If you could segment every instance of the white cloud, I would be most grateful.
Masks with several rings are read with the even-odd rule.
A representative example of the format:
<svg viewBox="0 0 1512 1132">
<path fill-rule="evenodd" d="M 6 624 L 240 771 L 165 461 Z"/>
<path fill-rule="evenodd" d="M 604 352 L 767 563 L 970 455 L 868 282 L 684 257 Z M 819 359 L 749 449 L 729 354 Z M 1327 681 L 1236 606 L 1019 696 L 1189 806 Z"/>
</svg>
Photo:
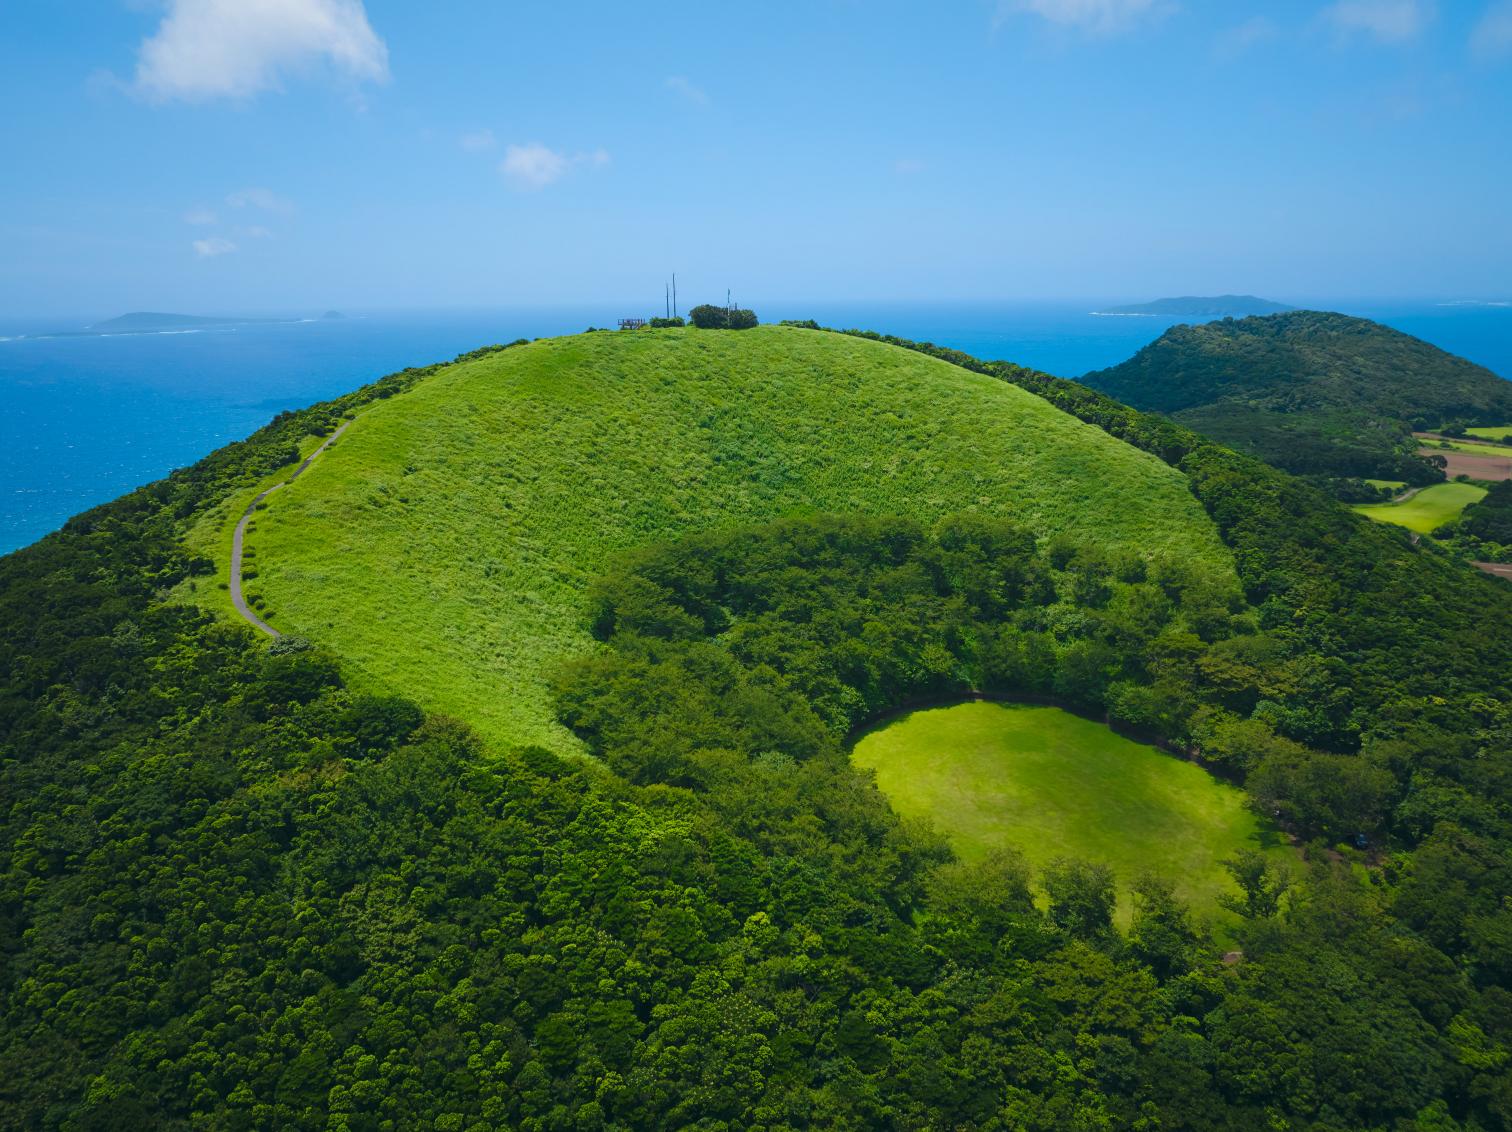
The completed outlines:
<svg viewBox="0 0 1512 1132">
<path fill-rule="evenodd" d="M 665 79 L 665 86 L 683 97 L 689 101 L 699 105 L 706 105 L 710 102 L 707 93 L 683 76 L 672 76 Z"/>
<path fill-rule="evenodd" d="M 494 149 L 497 144 L 497 140 L 492 130 L 487 128 L 463 134 L 459 139 L 459 144 L 463 150 L 470 152 L 481 152 Z"/>
<path fill-rule="evenodd" d="M 1478 60 L 1489 61 L 1512 55 L 1512 0 L 1502 0 L 1488 7 L 1472 33 L 1470 44 L 1472 53 Z"/>
<path fill-rule="evenodd" d="M 1382 43 L 1404 43 L 1415 39 L 1433 18 L 1432 0 L 1338 0 L 1324 11 L 1324 17 L 1343 34 L 1364 34 Z"/>
<path fill-rule="evenodd" d="M 251 187 L 230 193 L 226 198 L 226 203 L 233 208 L 253 208 L 281 214 L 289 214 L 296 210 L 293 203 L 265 188 Z"/>
<path fill-rule="evenodd" d="M 134 88 L 150 100 L 161 101 L 176 99 L 247 98 L 264 90 L 278 88 L 283 75 L 327 63 L 355 80 L 385 81 L 388 76 L 388 49 L 370 26 L 361 0 L 168 0 L 168 11 L 155 33 L 140 45 Z"/>
<path fill-rule="evenodd" d="M 1076 28 L 1096 34 L 1112 34 L 1128 30 L 1142 20 L 1163 17 L 1175 6 L 1167 0 L 1000 0 L 997 19 L 999 23 L 1015 12 L 1032 13 L 1054 24 Z"/>
<path fill-rule="evenodd" d="M 213 210 L 201 207 L 192 209 L 183 214 L 182 218 L 185 223 L 192 226 L 207 226 L 216 223 L 217 215 Z"/>
<path fill-rule="evenodd" d="M 237 251 L 237 245 L 226 239 L 219 237 L 211 237 L 205 239 L 193 241 L 193 249 L 201 257 L 215 257 Z"/>
<path fill-rule="evenodd" d="M 1215 43 L 1215 52 L 1221 60 L 1230 60 L 1237 58 L 1253 48 L 1276 38 L 1278 34 L 1275 24 L 1265 16 L 1255 16 L 1219 34 Z"/>
<path fill-rule="evenodd" d="M 602 149 L 568 155 L 551 149 L 537 141 L 524 145 L 511 145 L 507 147 L 500 168 L 501 173 L 514 188 L 521 191 L 534 191 L 542 189 L 559 180 L 572 169 L 579 166 L 602 167 L 610 162 L 610 155 Z"/>
</svg>

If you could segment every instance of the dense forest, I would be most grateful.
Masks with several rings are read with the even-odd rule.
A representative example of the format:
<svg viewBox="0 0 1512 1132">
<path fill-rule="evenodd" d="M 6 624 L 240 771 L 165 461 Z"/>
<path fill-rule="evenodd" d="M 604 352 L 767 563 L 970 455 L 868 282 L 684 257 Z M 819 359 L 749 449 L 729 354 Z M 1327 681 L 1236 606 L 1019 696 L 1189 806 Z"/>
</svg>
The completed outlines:
<svg viewBox="0 0 1512 1132">
<path fill-rule="evenodd" d="M 1218 589 L 1171 559 L 1111 555 L 1063 538 L 1042 544 L 1008 519 L 960 514 L 929 529 L 887 517 L 822 516 L 692 537 L 634 553 L 598 582 L 585 615 L 602 645 L 558 673 L 557 708 L 596 758 L 485 749 L 461 721 L 426 715 L 403 696 L 347 689 L 338 659 L 293 636 L 272 644 L 167 598 L 173 586 L 205 569 L 178 541 L 197 508 L 295 458 L 298 439 L 425 377 L 419 369 L 295 415 L 0 561 L 0 1109 L 0 1127 L 20 1129 L 243 1128 L 827 1128 L 1492 1130 L 1512 1127 L 1512 588 L 1353 515 L 1293 477 L 1069 381 L 895 340 L 1024 388 L 1180 469 L 1236 557 L 1243 591 Z M 1233 941 L 1205 938 L 1159 876 L 1141 879 L 1130 929 L 1113 927 L 1111 878 L 1098 864 L 1065 859 L 1036 877 L 1010 852 L 967 866 L 931 831 L 900 822 L 845 752 L 854 725 L 906 699 L 974 688 L 1053 698 L 1215 764 L 1299 835 L 1293 869 L 1236 857 Z"/>
<path fill-rule="evenodd" d="M 1414 430 L 1505 424 L 1512 420 L 1512 382 L 1420 340 L 1368 320 L 1315 311 L 1294 312 L 1174 327 L 1124 364 L 1085 375 L 1084 383 L 1137 408 L 1167 414 L 1202 434 L 1296 474 L 1328 478 L 1374 477 L 1426 484 L 1444 477 L 1415 456 Z"/>
</svg>

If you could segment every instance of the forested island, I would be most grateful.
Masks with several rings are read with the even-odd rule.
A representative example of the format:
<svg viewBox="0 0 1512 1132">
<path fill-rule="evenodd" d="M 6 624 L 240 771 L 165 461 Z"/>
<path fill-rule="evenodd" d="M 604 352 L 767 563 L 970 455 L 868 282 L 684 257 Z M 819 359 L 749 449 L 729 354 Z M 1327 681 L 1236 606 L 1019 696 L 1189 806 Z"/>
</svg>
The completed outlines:
<svg viewBox="0 0 1512 1132">
<path fill-rule="evenodd" d="M 1110 307 L 1093 313 L 1112 316 L 1137 316 L 1208 320 L 1233 317 L 1238 318 L 1291 311 L 1293 307 L 1251 295 L 1223 295 L 1209 297 L 1189 296 L 1164 298 L 1148 302 Z"/>
<path fill-rule="evenodd" d="M 486 347 L 298 411 L 0 561 L 0 1128 L 622 1129 L 693 1128 L 1499 1130 L 1512 1120 L 1512 586 L 1342 506 L 1323 491 L 1211 435 L 1070 381 L 924 344 L 807 324 L 731 329 L 661 326 Z M 880 719 L 983 697 L 1029 705 L 1141 747 L 1139 807 L 1243 804 L 1208 889 L 1087 839 L 1025 853 L 1012 839 L 965 842 L 942 811 L 906 820 L 851 748 Z M 1242 375 L 1224 367 L 1151 405 L 1173 413 L 1215 403 Z M 230 602 L 233 561 L 268 635 L 248 626 Z M 1112 796 L 1097 837 L 1135 837 Z M 1374 332 L 1322 324 L 1371 355 Z M 1254 348 L 1255 388 L 1280 384 Z"/>
</svg>

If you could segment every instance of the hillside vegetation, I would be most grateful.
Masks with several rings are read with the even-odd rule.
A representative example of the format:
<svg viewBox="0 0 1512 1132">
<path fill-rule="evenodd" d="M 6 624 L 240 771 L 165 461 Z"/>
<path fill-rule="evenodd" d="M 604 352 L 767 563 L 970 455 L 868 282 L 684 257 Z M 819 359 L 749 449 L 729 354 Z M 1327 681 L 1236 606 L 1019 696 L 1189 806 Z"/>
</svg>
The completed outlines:
<svg viewBox="0 0 1512 1132">
<path fill-rule="evenodd" d="M 558 673 L 555 705 L 599 762 L 483 747 L 462 722 L 354 686 L 346 660 L 293 637 L 274 642 L 177 599 L 212 568 L 182 535 L 278 473 L 345 414 L 358 414 L 336 456 L 368 417 L 470 368 L 411 370 L 273 424 L 0 560 L 0 1108 L 0 1130 L 297 1129 L 374 1132 L 390 1129 L 1126 1129 L 1508 1132 L 1512 1112 L 1512 590 L 1389 528 L 1364 521 L 1286 475 L 1067 381 L 922 346 L 983 380 L 1012 383 L 1161 461 L 1186 483 L 1232 551 L 1247 602 L 1190 567 L 1071 538 L 1043 539 L 1002 517 L 962 513 L 947 521 L 818 516 L 691 536 L 620 557 L 580 605 L 584 653 Z M 845 736 L 877 711 L 967 686 L 1049 695 L 1108 715 L 1229 768 L 1263 809 L 1309 842 L 1289 878 L 1256 852 L 1231 858 L 1235 952 L 1196 928 L 1167 876 L 1137 880 L 1127 931 L 1113 924 L 1114 884 L 1107 868 L 1072 859 L 1036 870 L 1012 852 L 956 860 L 944 838 L 900 817 L 846 756 Z"/>
<path fill-rule="evenodd" d="M 855 763 L 876 770 L 878 785 L 904 817 L 929 819 L 944 832 L 963 861 L 978 862 L 996 850 L 1017 850 L 1038 873 L 1062 858 L 1079 858 L 1107 866 L 1117 880 L 1121 925 L 1130 924 L 1133 884 L 1148 872 L 1171 880 L 1178 897 L 1205 923 L 1221 917 L 1219 898 L 1238 896 L 1238 888 L 1222 863 L 1247 850 L 1270 849 L 1280 863 L 1291 857 L 1277 831 L 1264 829 L 1238 788 L 1222 782 L 1193 763 L 1180 761 L 1085 718 L 1053 707 L 975 702 L 909 714 L 865 734 L 853 749 Z"/>
<path fill-rule="evenodd" d="M 348 661 L 352 674 L 376 687 L 403 688 L 427 706 L 463 717 L 492 739 L 572 747 L 552 718 L 544 680 L 554 664 L 586 647 L 580 605 L 586 583 L 616 551 L 690 531 L 818 511 L 903 515 L 928 523 L 956 511 L 1008 516 L 1043 536 L 1070 534 L 1113 550 L 1177 558 L 1221 587 L 1235 586 L 1229 556 L 1176 471 L 1010 385 L 887 345 L 780 327 L 761 327 L 737 335 L 688 329 L 589 334 L 519 346 L 444 370 L 365 412 L 311 473 L 271 498 L 248 537 L 260 574 L 250 585 L 279 629 L 320 639 Z"/>
<path fill-rule="evenodd" d="M 1379 477 L 1426 484 L 1442 476 L 1413 456 L 1416 446 L 1410 432 L 1456 424 L 1490 426 L 1512 417 L 1512 383 L 1485 369 L 1413 337 L 1369 321 L 1333 313 L 1300 311 L 1172 328 L 1126 363 L 1086 375 L 1084 383 L 1135 407 L 1167 414 L 1205 435 L 1294 473 L 1334 477 Z"/>
</svg>

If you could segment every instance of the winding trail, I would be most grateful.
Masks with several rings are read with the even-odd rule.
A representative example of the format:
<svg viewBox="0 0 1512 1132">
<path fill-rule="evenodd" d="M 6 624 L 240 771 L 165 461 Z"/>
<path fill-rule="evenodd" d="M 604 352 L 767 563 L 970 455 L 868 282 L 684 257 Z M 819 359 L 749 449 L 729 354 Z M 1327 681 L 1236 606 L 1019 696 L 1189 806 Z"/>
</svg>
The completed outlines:
<svg viewBox="0 0 1512 1132">
<path fill-rule="evenodd" d="M 257 495 L 243 512 L 234 531 L 231 557 L 229 591 L 235 610 L 252 626 L 271 637 L 278 638 L 281 634 L 257 615 L 245 601 L 242 588 L 242 566 L 244 538 L 248 523 L 259 504 L 271 493 L 292 482 L 328 447 L 339 438 L 352 421 L 344 420 L 321 445 L 302 461 L 290 476 Z"/>
</svg>

